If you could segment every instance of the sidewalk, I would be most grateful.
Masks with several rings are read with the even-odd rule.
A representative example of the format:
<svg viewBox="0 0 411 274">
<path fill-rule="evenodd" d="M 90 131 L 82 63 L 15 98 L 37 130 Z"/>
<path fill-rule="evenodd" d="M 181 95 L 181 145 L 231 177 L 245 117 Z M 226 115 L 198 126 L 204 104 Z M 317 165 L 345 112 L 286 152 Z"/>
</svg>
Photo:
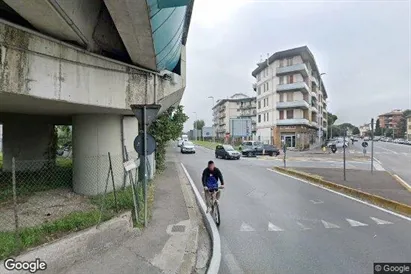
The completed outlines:
<svg viewBox="0 0 411 274">
<path fill-rule="evenodd" d="M 209 237 L 203 223 L 202 217 L 197 207 L 194 195 L 176 158 L 171 152 L 167 156 L 166 170 L 154 179 L 155 187 L 154 203 L 151 220 L 146 228 L 140 234 L 132 236 L 107 251 L 84 260 L 56 273 L 67 274 L 103 274 L 166 273 L 205 273 L 206 266 L 209 256 L 210 246 Z"/>
<path fill-rule="evenodd" d="M 294 170 L 321 176 L 325 180 L 352 188 L 356 189 L 388 199 L 402 203 L 407 205 L 411 205 L 411 193 L 407 190 L 388 173 L 384 171 L 374 171 L 372 175 L 370 171 L 346 169 L 346 181 L 343 180 L 343 169 L 325 168 L 297 168 L 293 167 Z"/>
</svg>

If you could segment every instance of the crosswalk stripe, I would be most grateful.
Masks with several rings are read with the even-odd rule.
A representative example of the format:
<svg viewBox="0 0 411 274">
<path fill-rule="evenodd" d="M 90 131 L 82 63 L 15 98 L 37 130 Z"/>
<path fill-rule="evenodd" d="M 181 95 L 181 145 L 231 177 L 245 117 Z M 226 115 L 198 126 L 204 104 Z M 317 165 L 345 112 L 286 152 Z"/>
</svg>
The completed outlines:
<svg viewBox="0 0 411 274">
<path fill-rule="evenodd" d="M 387 221 L 373 217 L 369 217 L 378 224 L 392 224 L 392 222 Z"/>
<path fill-rule="evenodd" d="M 350 219 L 346 219 L 349 223 L 350 225 L 354 227 L 359 226 L 368 226 L 368 224 L 361 223 L 361 222 Z"/>
<path fill-rule="evenodd" d="M 255 231 L 255 229 L 248 224 L 243 222 L 241 226 L 240 231 L 247 232 Z"/>
<path fill-rule="evenodd" d="M 323 224 L 325 228 L 340 228 L 340 227 L 334 224 L 327 222 L 323 220 L 320 221 L 323 223 Z"/>
<path fill-rule="evenodd" d="M 297 222 L 297 225 L 303 230 L 308 230 L 311 228 L 306 227 L 306 226 L 299 222 Z"/>
<path fill-rule="evenodd" d="M 284 230 L 276 226 L 270 222 L 268 224 L 268 231 L 284 231 Z"/>
</svg>

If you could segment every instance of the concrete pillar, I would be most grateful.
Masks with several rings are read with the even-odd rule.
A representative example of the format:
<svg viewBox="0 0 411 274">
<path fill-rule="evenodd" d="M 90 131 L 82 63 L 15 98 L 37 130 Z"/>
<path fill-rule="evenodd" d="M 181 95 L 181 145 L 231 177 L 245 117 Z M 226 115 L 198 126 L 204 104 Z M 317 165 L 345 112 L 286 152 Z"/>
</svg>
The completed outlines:
<svg viewBox="0 0 411 274">
<path fill-rule="evenodd" d="M 138 135 L 139 134 L 138 130 L 138 121 L 135 116 L 124 116 L 123 121 L 123 129 L 124 147 L 125 145 L 128 153 L 129 159 L 133 158 L 134 159 L 138 158 L 137 152 L 135 151 L 134 146 L 134 140 Z"/>
<path fill-rule="evenodd" d="M 27 115 L 17 115 L 3 120 L 3 171 L 11 171 L 12 167 L 12 157 L 15 157 L 16 161 L 16 171 L 33 171 L 41 169 L 47 163 L 47 152 L 54 130 L 54 125 L 39 117 Z"/>
<path fill-rule="evenodd" d="M 73 117 L 73 188 L 76 193 L 87 195 L 94 195 L 103 193 L 105 188 L 107 176 L 109 169 L 108 152 L 110 152 L 111 156 L 115 184 L 117 188 L 123 184 L 124 176 L 122 145 L 122 115 L 105 115 L 91 114 L 89 115 L 77 115 Z M 110 192 L 113 190 L 111 178 L 110 178 L 107 190 Z"/>
</svg>

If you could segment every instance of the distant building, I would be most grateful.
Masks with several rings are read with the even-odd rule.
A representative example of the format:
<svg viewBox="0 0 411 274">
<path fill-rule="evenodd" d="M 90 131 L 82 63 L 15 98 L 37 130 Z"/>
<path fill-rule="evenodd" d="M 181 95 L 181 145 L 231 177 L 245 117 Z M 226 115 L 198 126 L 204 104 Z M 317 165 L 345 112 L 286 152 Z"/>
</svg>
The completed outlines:
<svg viewBox="0 0 411 274">
<path fill-rule="evenodd" d="M 230 97 L 230 98 L 218 100 L 213 109 L 213 126 L 217 138 L 224 138 L 229 131 L 229 123 L 230 119 L 235 118 L 251 118 L 253 122 L 251 131 L 255 134 L 256 126 L 256 97 L 250 97 L 246 95 L 241 93 L 237 93 Z"/>
<path fill-rule="evenodd" d="M 360 136 L 366 136 L 367 134 L 371 129 L 371 123 L 367 123 L 369 124 L 365 124 L 361 126 L 359 126 Z"/>
<path fill-rule="evenodd" d="M 400 121 L 403 116 L 403 111 L 399 109 L 396 109 L 392 111 L 384 114 L 379 115 L 379 119 L 380 127 L 384 129 L 393 129 L 394 131 L 398 129 L 398 126 Z"/>
<path fill-rule="evenodd" d="M 406 122 L 407 120 L 407 140 L 410 141 L 411 141 L 411 114 L 405 118 L 407 118 Z"/>
</svg>

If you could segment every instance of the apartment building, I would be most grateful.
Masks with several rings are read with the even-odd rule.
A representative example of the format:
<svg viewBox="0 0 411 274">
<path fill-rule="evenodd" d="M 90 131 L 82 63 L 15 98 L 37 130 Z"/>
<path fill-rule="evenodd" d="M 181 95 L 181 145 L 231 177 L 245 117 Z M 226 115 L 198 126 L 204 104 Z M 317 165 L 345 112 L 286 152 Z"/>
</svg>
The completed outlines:
<svg viewBox="0 0 411 274">
<path fill-rule="evenodd" d="M 326 101 L 328 96 L 316 63 L 312 53 L 307 46 L 291 49 L 274 53 L 266 60 L 258 64 L 258 67 L 251 73 L 257 80 L 252 86 L 257 93 L 257 138 L 261 141 L 279 146 L 284 142 L 290 147 L 303 147 L 307 148 L 310 144 L 318 144 L 322 141 L 327 125 L 327 105 Z"/>
<path fill-rule="evenodd" d="M 366 136 L 368 133 L 369 132 L 371 131 L 371 123 L 366 123 L 366 124 L 359 126 L 360 136 Z"/>
<path fill-rule="evenodd" d="M 216 133 L 216 138 L 224 138 L 229 132 L 229 123 L 230 119 L 235 118 L 251 118 L 253 121 L 252 129 L 252 133 L 255 134 L 256 128 L 256 97 L 250 97 L 246 95 L 241 93 L 237 93 L 230 97 L 230 98 L 218 100 L 213 108 L 213 126 Z"/>
<path fill-rule="evenodd" d="M 395 131 L 396 131 L 401 120 L 404 114 L 402 110 L 398 109 L 396 109 L 384 114 L 379 115 L 379 117 L 380 127 L 384 129 L 392 129 Z"/>
<path fill-rule="evenodd" d="M 410 141 L 411 141 L 411 115 L 410 115 L 406 117 L 407 125 L 407 140 Z"/>
</svg>

